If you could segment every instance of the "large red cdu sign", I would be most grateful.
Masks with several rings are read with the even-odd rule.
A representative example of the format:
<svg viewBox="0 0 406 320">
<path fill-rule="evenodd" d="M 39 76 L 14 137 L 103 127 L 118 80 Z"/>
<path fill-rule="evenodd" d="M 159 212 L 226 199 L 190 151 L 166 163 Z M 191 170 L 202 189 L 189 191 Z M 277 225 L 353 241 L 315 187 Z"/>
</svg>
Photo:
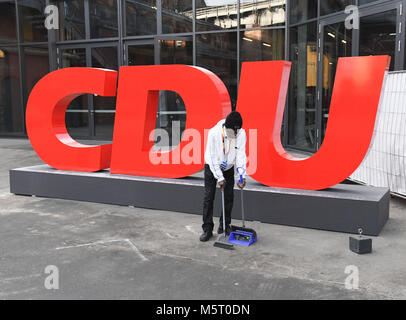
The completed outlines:
<svg viewBox="0 0 406 320">
<path fill-rule="evenodd" d="M 120 67 L 120 77 L 115 71 L 89 68 L 68 68 L 52 72 L 39 81 L 32 91 L 28 101 L 26 116 L 27 133 L 34 149 L 44 162 L 57 169 L 64 170 L 93 172 L 108 168 L 112 174 L 124 174 L 144 176 L 175 178 L 191 175 L 203 168 L 204 143 L 199 144 L 199 162 L 190 164 L 180 162 L 157 165 L 150 161 L 151 151 L 159 156 L 165 153 L 183 152 L 188 146 L 188 137 L 183 137 L 179 145 L 172 151 L 153 150 L 150 134 L 155 127 L 159 90 L 168 90 L 176 92 L 184 99 L 187 115 L 186 129 L 194 129 L 203 138 L 205 132 L 231 111 L 231 104 L 226 87 L 215 74 L 202 68 L 182 65 L 166 65 L 161 66 L 146 66 Z M 355 171 L 365 157 L 372 140 L 376 117 L 385 77 L 390 61 L 389 56 L 339 58 L 324 142 L 317 153 L 306 159 L 295 158 L 285 151 L 281 143 L 280 134 L 288 86 L 291 63 L 286 61 L 249 62 L 243 64 L 237 105 L 237 109 L 243 116 L 245 130 L 257 130 L 257 169 L 251 176 L 260 183 L 274 187 L 319 190 L 332 186 L 344 180 Z M 66 130 L 65 113 L 69 103 L 81 94 L 96 94 L 102 96 L 117 96 L 113 144 L 94 146 L 83 145 L 72 139 Z"/>
</svg>

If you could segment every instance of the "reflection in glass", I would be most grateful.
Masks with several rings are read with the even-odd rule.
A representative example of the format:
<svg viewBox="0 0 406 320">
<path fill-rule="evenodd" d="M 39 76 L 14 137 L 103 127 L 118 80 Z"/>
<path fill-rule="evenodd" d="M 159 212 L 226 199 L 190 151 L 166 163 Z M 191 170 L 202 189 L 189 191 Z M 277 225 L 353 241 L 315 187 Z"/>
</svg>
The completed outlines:
<svg viewBox="0 0 406 320">
<path fill-rule="evenodd" d="M 0 132 L 5 133 L 23 133 L 23 114 L 21 106 L 20 91 L 19 59 L 17 47 L 1 47 L 0 48 Z"/>
<path fill-rule="evenodd" d="M 16 12 L 15 7 L 14 1 L 2 1 L 0 4 L 0 42 L 16 42 L 17 40 Z"/>
<path fill-rule="evenodd" d="M 199 31 L 215 30 L 228 29 L 233 29 L 237 28 L 238 21 L 237 18 L 238 11 L 237 0 L 196 0 L 196 30 Z"/>
<path fill-rule="evenodd" d="M 127 36 L 145 35 L 156 34 L 157 32 L 157 13 L 156 0 L 126 0 L 126 32 Z"/>
<path fill-rule="evenodd" d="M 48 37 L 48 32 L 45 27 L 44 22 L 46 18 L 44 11 L 46 6 L 46 0 L 39 0 L 35 1 L 29 0 L 18 0 L 20 15 L 22 22 L 23 37 L 24 41 L 47 41 Z"/>
<path fill-rule="evenodd" d="M 155 136 L 155 145 L 161 147 L 169 146 L 174 147 L 179 144 L 186 125 L 186 110 L 185 105 L 180 95 L 175 92 L 169 91 L 160 91 L 159 96 L 158 110 L 156 126 L 157 129 L 163 129 L 169 134 L 166 137 L 156 133 Z"/>
<path fill-rule="evenodd" d="M 193 44 L 192 39 L 182 38 L 174 40 L 159 40 L 160 56 L 160 64 L 180 64 L 193 65 Z"/>
<path fill-rule="evenodd" d="M 116 106 L 116 97 L 103 97 L 94 95 L 93 99 L 94 119 L 95 135 L 104 139 L 111 140 L 113 134 L 115 110 Z M 117 47 L 100 47 L 91 49 L 92 61 L 92 67 L 109 69 L 114 70 L 118 70 L 118 60 Z"/>
<path fill-rule="evenodd" d="M 82 48 L 77 48 L 79 49 L 67 49 L 61 50 L 62 62 L 62 68 L 73 67 L 86 67 L 86 49 Z"/>
<path fill-rule="evenodd" d="M 285 59 L 285 29 L 272 29 L 270 30 L 248 30 L 240 32 L 240 69 L 242 73 L 243 64 L 241 63 L 248 61 L 260 61 L 283 60 Z M 281 132 L 283 133 L 283 128 Z"/>
<path fill-rule="evenodd" d="M 38 81 L 44 76 L 49 73 L 49 60 L 48 47 L 23 47 L 24 52 L 25 76 L 26 92 L 25 101 L 27 101 L 30 93 L 33 88 Z M 31 67 L 35 65 L 35 68 Z"/>
<path fill-rule="evenodd" d="M 370 3 L 380 1 L 378 0 L 359 0 L 359 5 L 367 4 Z"/>
<path fill-rule="evenodd" d="M 117 0 L 93 0 L 89 2 L 90 26 L 90 34 L 91 38 L 99 38 L 118 37 L 118 23 L 117 4 Z"/>
<path fill-rule="evenodd" d="M 368 16 L 362 17 L 360 20 L 360 28 L 359 51 L 359 56 L 376 55 L 391 55 L 390 71 L 394 71 L 397 28 L 397 14 L 396 10 L 390 11 Z"/>
<path fill-rule="evenodd" d="M 290 3 L 290 23 L 292 24 L 296 23 L 303 22 L 310 19 L 316 18 L 318 10 L 317 11 L 318 4 L 318 0 L 291 0 Z"/>
<path fill-rule="evenodd" d="M 59 14 L 60 34 L 60 38 L 62 41 L 67 40 L 78 40 L 86 38 L 85 26 L 84 9 L 84 0 L 67 0 L 63 1 L 58 1 Z"/>
<path fill-rule="evenodd" d="M 227 88 L 229 93 L 233 108 L 235 108 L 237 96 L 237 45 L 236 32 L 228 32 L 226 33 L 217 33 L 196 35 L 196 49 L 197 65 L 205 68 L 216 74 L 223 81 Z"/>
<path fill-rule="evenodd" d="M 136 65 L 154 65 L 154 45 L 152 44 L 146 44 L 144 45 L 129 45 L 128 48 L 128 64 L 129 66 Z"/>
<path fill-rule="evenodd" d="M 88 95 L 82 95 L 73 100 L 70 104 L 65 115 L 65 121 L 68 132 L 72 138 L 86 138 L 90 136 L 89 119 L 89 115 L 88 108 L 89 110 L 88 101 Z"/>
<path fill-rule="evenodd" d="M 241 28 L 252 28 L 264 26 L 273 26 L 284 25 L 285 19 L 286 0 L 267 0 L 263 1 L 249 0 L 241 0 L 240 5 L 240 24 Z"/>
<path fill-rule="evenodd" d="M 65 118 L 67 128 L 69 133 L 73 138 L 82 137 L 87 137 L 90 135 L 89 120 L 89 95 L 81 95 L 72 101 L 68 107 Z M 61 50 L 62 64 L 62 68 L 73 67 L 86 67 L 86 50 L 83 48 L 79 48 L 77 49 L 71 49 Z"/>
<path fill-rule="evenodd" d="M 290 50 L 290 59 L 292 62 L 289 91 L 288 126 L 288 145 L 308 150 L 315 150 L 316 144 L 316 96 L 317 74 L 317 22 L 311 23 L 291 28 L 290 33 L 290 39 L 291 43 Z"/>
<path fill-rule="evenodd" d="M 285 33 L 284 29 L 272 29 L 270 30 L 249 30 L 240 32 L 240 56 L 241 62 L 248 61 L 261 61 L 284 60 L 285 38 Z"/>
<path fill-rule="evenodd" d="M 160 91 L 159 96 L 158 111 L 156 127 L 164 129 L 169 135 L 169 141 L 159 140 L 157 136 L 155 140 L 157 146 L 166 146 L 164 145 L 175 146 L 179 144 L 180 138 L 185 128 L 186 122 L 186 111 L 184 103 L 181 97 L 176 92 L 168 91 Z M 159 40 L 160 56 L 160 64 L 178 64 L 193 65 L 193 45 L 192 38 L 183 37 L 172 40 Z"/>
<path fill-rule="evenodd" d="M 116 106 L 116 97 L 108 97 L 94 96 L 93 99 L 94 109 L 97 113 L 98 110 L 109 111 L 114 111 Z"/>
<path fill-rule="evenodd" d="M 320 15 L 325 15 L 341 11 L 344 11 L 345 7 L 347 6 L 355 3 L 355 0 L 324 0 L 320 1 Z"/>
<path fill-rule="evenodd" d="M 333 88 L 337 65 L 339 57 L 347 57 L 352 56 L 352 30 L 345 28 L 344 22 L 331 25 L 324 26 L 323 64 L 322 102 L 322 139 L 324 139 L 325 132 L 327 124 Z"/>
<path fill-rule="evenodd" d="M 92 67 L 99 68 L 114 70 L 118 70 L 118 64 L 117 47 L 102 47 L 98 48 L 91 48 L 92 62 Z M 100 110 L 115 110 L 116 101 L 116 97 L 109 97 L 93 96 L 94 109 L 95 111 Z"/>
<path fill-rule="evenodd" d="M 95 111 L 94 123 L 95 127 L 95 136 L 102 139 L 111 141 L 113 136 L 114 127 L 115 113 L 113 112 L 101 112 Z"/>
<path fill-rule="evenodd" d="M 95 47 L 91 49 L 92 63 L 92 67 L 97 68 L 102 68 L 114 70 L 118 70 L 118 60 L 117 47 Z"/>
<path fill-rule="evenodd" d="M 192 23 L 193 19 L 192 2 L 194 0 L 162 0 L 162 33 L 173 33 L 192 32 Z"/>
</svg>

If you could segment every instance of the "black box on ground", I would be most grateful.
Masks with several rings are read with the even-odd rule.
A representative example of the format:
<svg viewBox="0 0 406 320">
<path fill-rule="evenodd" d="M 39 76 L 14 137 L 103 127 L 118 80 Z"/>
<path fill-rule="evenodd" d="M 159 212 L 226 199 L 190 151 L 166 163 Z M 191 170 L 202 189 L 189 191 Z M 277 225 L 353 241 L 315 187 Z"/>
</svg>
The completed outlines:
<svg viewBox="0 0 406 320">
<path fill-rule="evenodd" d="M 350 236 L 349 241 L 349 247 L 351 251 L 356 253 L 359 254 L 364 254 L 371 253 L 372 251 L 372 239 L 361 236 Z"/>
</svg>

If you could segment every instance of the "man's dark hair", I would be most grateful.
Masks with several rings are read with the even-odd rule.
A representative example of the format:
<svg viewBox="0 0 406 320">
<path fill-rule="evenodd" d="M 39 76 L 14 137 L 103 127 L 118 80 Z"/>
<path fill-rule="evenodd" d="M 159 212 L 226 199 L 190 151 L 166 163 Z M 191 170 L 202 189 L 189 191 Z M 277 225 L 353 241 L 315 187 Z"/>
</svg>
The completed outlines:
<svg viewBox="0 0 406 320">
<path fill-rule="evenodd" d="M 225 121 L 225 127 L 229 129 L 237 130 L 242 128 L 243 121 L 240 113 L 235 111 L 232 111 L 227 117 Z"/>
</svg>

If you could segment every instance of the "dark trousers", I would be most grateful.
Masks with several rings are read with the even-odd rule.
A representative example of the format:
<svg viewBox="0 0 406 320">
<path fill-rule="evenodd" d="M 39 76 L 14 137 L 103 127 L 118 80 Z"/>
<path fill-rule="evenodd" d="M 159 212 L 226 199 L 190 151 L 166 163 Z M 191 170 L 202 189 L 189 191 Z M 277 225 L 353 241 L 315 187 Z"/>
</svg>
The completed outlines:
<svg viewBox="0 0 406 320">
<path fill-rule="evenodd" d="M 210 167 L 206 163 L 204 172 L 205 190 L 204 198 L 203 211 L 203 223 L 202 227 L 204 231 L 212 231 L 214 226 L 213 219 L 213 206 L 215 197 L 217 182 L 210 169 Z M 234 194 L 234 166 L 228 170 L 223 172 L 224 177 L 226 182 L 224 193 L 225 211 L 225 219 L 226 225 L 231 224 L 231 214 L 233 206 Z M 222 211 L 221 212 L 219 225 L 223 226 L 222 215 Z M 222 208 L 220 206 L 220 211 Z"/>
</svg>

